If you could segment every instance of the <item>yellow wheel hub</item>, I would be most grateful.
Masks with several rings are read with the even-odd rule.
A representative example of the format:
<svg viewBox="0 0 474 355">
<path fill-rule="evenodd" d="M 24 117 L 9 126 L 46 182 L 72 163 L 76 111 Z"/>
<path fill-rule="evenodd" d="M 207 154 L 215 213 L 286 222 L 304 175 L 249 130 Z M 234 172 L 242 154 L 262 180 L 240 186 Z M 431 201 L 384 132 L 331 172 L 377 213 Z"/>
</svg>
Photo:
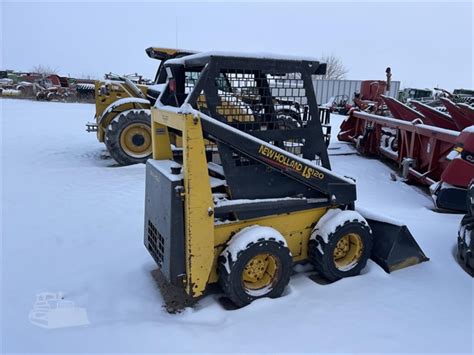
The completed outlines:
<svg viewBox="0 0 474 355">
<path fill-rule="evenodd" d="M 141 123 L 133 123 L 126 127 L 122 132 L 120 136 L 120 143 L 123 150 L 126 154 L 132 157 L 137 158 L 143 158 L 151 154 L 152 150 L 151 139 L 151 131 L 149 126 L 145 124 Z"/>
<path fill-rule="evenodd" d="M 335 264 L 338 269 L 344 271 L 350 269 L 357 264 L 360 260 L 362 255 L 363 249 L 363 244 L 362 239 L 359 234 L 353 233 L 348 233 L 339 239 L 333 252 L 333 259 Z"/>
<path fill-rule="evenodd" d="M 263 254 L 263 253 L 255 256 L 247 263 L 243 271 L 242 276 L 242 280 L 244 285 L 246 289 L 250 290 L 254 290 L 261 289 L 265 287 L 270 286 L 275 283 L 277 279 L 278 263 L 276 258 L 270 254 Z"/>
</svg>

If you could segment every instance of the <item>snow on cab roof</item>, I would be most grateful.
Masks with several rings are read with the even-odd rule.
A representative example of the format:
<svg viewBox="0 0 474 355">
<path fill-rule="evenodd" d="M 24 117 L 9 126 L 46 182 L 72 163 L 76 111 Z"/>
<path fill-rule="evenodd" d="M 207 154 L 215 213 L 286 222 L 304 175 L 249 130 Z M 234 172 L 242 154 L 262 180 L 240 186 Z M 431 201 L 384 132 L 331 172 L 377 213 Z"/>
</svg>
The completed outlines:
<svg viewBox="0 0 474 355">
<path fill-rule="evenodd" d="M 197 62 L 201 60 L 206 60 L 211 57 L 243 58 L 262 59 L 280 60 L 291 61 L 307 61 L 319 63 L 318 59 L 313 57 L 295 56 L 270 53 L 263 52 L 255 53 L 236 52 L 218 51 L 212 51 L 208 52 L 203 52 L 190 55 L 184 57 L 176 58 L 171 59 L 166 61 L 166 64 L 183 65 L 194 62 Z"/>
</svg>

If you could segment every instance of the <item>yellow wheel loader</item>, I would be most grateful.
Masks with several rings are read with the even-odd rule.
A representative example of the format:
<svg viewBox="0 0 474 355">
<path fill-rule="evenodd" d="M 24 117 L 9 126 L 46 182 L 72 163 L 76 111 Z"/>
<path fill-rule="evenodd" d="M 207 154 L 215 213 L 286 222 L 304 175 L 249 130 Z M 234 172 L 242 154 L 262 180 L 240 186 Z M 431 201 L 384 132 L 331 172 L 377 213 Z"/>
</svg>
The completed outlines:
<svg viewBox="0 0 474 355">
<path fill-rule="evenodd" d="M 325 65 L 315 60 L 220 53 L 202 53 L 165 61 L 167 85 L 151 110 L 153 159 L 147 160 L 144 244 L 159 268 L 153 273 L 159 284 L 168 311 L 174 312 L 192 304 L 217 287 L 239 308 L 259 298 L 280 296 L 286 287 L 295 264 L 310 262 L 319 274 L 331 281 L 358 275 L 370 257 L 389 272 L 428 260 L 406 227 L 361 215 L 355 210 L 356 186 L 355 181 L 332 172 L 311 77 L 325 73 Z M 173 155 L 171 138 L 174 134 L 182 138 L 182 155 Z"/>
<path fill-rule="evenodd" d="M 169 59 L 188 55 L 194 52 L 172 49 L 151 47 L 145 50 L 149 58 L 160 60 L 160 65 L 157 71 L 153 85 L 147 85 L 126 76 L 120 76 L 112 74 L 106 76 L 106 81 L 95 81 L 95 96 L 96 110 L 94 122 L 88 123 L 86 127 L 88 132 L 96 132 L 99 142 L 104 142 L 112 158 L 120 165 L 126 165 L 145 162 L 151 155 L 150 106 L 154 104 L 166 80 L 166 74 L 163 70 L 163 62 Z"/>
</svg>

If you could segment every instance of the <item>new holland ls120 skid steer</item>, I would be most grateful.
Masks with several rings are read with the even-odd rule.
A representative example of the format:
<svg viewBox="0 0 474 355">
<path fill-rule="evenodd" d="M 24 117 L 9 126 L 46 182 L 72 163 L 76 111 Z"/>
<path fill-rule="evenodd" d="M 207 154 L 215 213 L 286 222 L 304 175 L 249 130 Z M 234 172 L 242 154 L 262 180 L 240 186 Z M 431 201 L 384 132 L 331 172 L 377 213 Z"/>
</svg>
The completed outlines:
<svg viewBox="0 0 474 355">
<path fill-rule="evenodd" d="M 389 272 L 428 260 L 406 227 L 364 217 L 354 210 L 356 187 L 354 180 L 332 173 L 311 76 L 325 73 L 325 65 L 315 60 L 220 53 L 202 53 L 166 61 L 167 85 L 152 109 L 152 134 L 153 156 L 147 163 L 144 244 L 159 266 L 155 274 L 170 312 L 192 304 L 216 285 L 239 307 L 262 297 L 279 297 L 287 285 L 295 263 L 311 262 L 318 272 L 331 281 L 359 274 L 370 257 Z M 182 136 L 182 155 L 173 154 L 170 135 Z"/>
</svg>

